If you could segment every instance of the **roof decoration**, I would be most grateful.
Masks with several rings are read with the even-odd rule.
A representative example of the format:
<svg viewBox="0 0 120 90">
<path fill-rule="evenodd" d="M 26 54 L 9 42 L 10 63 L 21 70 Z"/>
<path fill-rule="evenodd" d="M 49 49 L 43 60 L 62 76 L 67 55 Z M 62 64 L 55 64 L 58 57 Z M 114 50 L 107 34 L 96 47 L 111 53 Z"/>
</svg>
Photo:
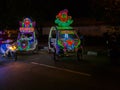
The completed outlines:
<svg viewBox="0 0 120 90">
<path fill-rule="evenodd" d="M 24 18 L 22 22 L 20 22 L 20 27 L 35 27 L 35 22 L 31 22 L 33 21 L 29 18 L 25 18 L 25 20 Z"/>
<path fill-rule="evenodd" d="M 65 9 L 61 11 L 56 15 L 56 18 L 55 23 L 58 24 L 59 28 L 60 28 L 64 27 L 65 29 L 65 27 L 68 28 L 71 26 L 69 25 L 73 23 L 72 17 L 68 15 L 68 11 L 69 10 Z"/>
<path fill-rule="evenodd" d="M 34 32 L 35 22 L 31 22 L 33 21 L 29 18 L 25 18 L 25 20 L 24 18 L 22 22 L 20 22 L 20 30 L 19 28 L 20 32 Z"/>
</svg>

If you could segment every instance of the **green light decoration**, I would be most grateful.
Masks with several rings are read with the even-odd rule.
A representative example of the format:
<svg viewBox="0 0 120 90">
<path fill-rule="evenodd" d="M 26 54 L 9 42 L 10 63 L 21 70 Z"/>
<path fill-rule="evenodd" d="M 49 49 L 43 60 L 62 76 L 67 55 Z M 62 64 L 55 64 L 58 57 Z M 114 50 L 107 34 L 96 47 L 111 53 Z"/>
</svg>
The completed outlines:
<svg viewBox="0 0 120 90">
<path fill-rule="evenodd" d="M 56 28 L 61 29 L 71 29 L 73 28 L 69 25 L 73 23 L 72 17 L 70 16 L 68 16 L 68 10 L 66 9 L 63 10 L 58 13 L 58 15 L 56 15 L 56 18 L 55 23 L 58 24 L 58 27 Z"/>
<path fill-rule="evenodd" d="M 63 44 L 61 40 L 58 40 L 58 45 L 62 47 L 59 48 L 64 48 Z"/>
<path fill-rule="evenodd" d="M 30 48 L 30 44 L 28 43 L 27 47 L 23 49 L 21 45 L 18 45 L 18 50 L 29 50 Z M 22 40 L 18 40 L 19 44 L 23 41 Z"/>
<path fill-rule="evenodd" d="M 63 29 L 67 30 L 66 29 L 72 30 L 74 28 L 70 26 L 66 27 L 61 27 L 57 26 L 57 29 L 60 30 L 65 30 Z"/>
<path fill-rule="evenodd" d="M 74 47 L 77 48 L 78 48 L 81 43 L 81 41 L 78 41 L 78 44 Z"/>
</svg>

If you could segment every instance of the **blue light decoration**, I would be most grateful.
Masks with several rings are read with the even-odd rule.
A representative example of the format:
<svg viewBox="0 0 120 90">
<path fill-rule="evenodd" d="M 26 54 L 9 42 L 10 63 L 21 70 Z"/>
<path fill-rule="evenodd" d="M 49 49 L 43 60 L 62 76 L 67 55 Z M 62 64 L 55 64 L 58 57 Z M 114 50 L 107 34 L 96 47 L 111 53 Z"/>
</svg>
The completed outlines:
<svg viewBox="0 0 120 90">
<path fill-rule="evenodd" d="M 74 23 L 73 22 L 72 17 L 70 16 L 68 16 L 68 10 L 66 9 L 63 10 L 58 13 L 58 15 L 56 15 L 56 18 L 55 23 L 58 24 L 58 27 L 56 28 L 61 29 L 72 29 L 72 27 L 70 27 L 70 24 Z"/>
<path fill-rule="evenodd" d="M 65 38 L 68 38 L 68 34 L 65 34 Z"/>
<path fill-rule="evenodd" d="M 7 49 L 7 44 L 1 44 L 0 46 L 0 50 L 3 55 L 6 51 Z"/>
</svg>

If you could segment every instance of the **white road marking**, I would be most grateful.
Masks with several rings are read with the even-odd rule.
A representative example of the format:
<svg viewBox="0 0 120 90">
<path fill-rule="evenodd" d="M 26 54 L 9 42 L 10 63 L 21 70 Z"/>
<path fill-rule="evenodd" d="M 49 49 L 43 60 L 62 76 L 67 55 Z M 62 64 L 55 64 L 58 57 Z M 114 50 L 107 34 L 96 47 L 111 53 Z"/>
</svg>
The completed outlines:
<svg viewBox="0 0 120 90">
<path fill-rule="evenodd" d="M 32 62 L 30 63 L 35 64 L 46 67 L 59 70 L 64 71 L 70 72 L 73 73 L 82 75 L 87 76 L 91 76 L 91 74 L 80 72 L 67 69 L 57 67 L 44 64 L 36 63 L 37 62 Z"/>
</svg>

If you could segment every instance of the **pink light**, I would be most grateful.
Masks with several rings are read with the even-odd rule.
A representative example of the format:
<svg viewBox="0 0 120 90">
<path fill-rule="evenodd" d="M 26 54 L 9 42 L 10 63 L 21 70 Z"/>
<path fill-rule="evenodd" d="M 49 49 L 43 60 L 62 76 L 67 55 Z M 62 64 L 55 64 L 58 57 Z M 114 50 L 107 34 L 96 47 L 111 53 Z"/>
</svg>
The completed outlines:
<svg viewBox="0 0 120 90">
<path fill-rule="evenodd" d="M 28 28 L 30 27 L 23 28 L 25 27 L 20 27 L 19 31 L 20 29 L 20 32 L 34 32 L 34 28 Z"/>
</svg>

